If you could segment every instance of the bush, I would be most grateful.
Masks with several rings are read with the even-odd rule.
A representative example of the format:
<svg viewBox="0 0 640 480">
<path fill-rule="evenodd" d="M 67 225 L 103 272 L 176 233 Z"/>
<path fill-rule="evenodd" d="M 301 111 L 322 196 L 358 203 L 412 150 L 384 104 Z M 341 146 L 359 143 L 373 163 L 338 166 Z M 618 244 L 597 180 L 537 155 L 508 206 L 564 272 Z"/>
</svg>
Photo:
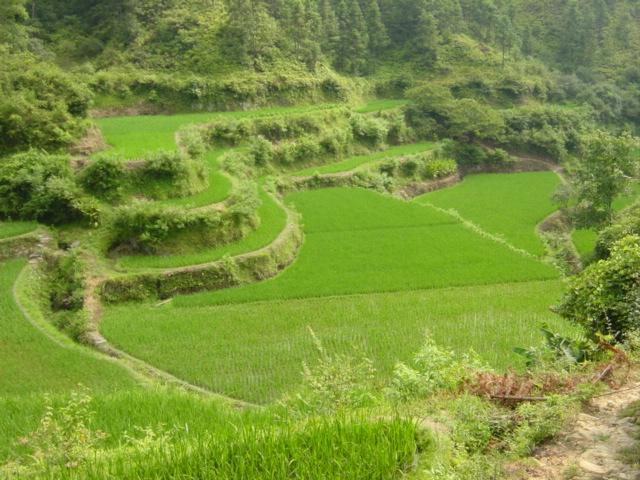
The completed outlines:
<svg viewBox="0 0 640 480">
<path fill-rule="evenodd" d="M 30 148 L 40 148 L 54 150 L 70 145 L 84 130 L 83 120 L 86 116 L 92 100 L 92 92 L 77 78 L 64 72 L 55 66 L 27 55 L 12 56 L 0 54 L 0 62 L 4 65 L 0 74 L 0 151 L 13 151 Z"/>
<path fill-rule="evenodd" d="M 619 241 L 625 237 L 631 235 L 640 236 L 640 202 L 637 202 L 626 209 L 615 219 L 614 223 L 600 232 L 598 238 L 595 251 L 597 259 L 605 259 L 610 256 L 612 247 Z"/>
<path fill-rule="evenodd" d="M 253 158 L 255 165 L 259 167 L 265 167 L 272 161 L 274 156 L 272 143 L 261 136 L 259 136 L 254 138 L 250 147 L 250 153 Z"/>
<path fill-rule="evenodd" d="M 72 252 L 67 254 L 50 254 L 45 257 L 44 269 L 47 277 L 46 281 L 50 306 L 55 311 L 63 310 L 72 311 L 78 311 L 83 307 L 84 301 L 84 289 L 85 287 L 83 273 L 84 268 L 77 254 Z"/>
<path fill-rule="evenodd" d="M 381 118 L 355 114 L 350 120 L 351 128 L 355 139 L 361 142 L 370 144 L 376 146 L 383 144 L 386 140 L 388 132 L 388 127 L 385 121 Z"/>
<path fill-rule="evenodd" d="M 76 183 L 66 155 L 50 155 L 33 150 L 6 158 L 0 164 L 0 216 L 7 218 L 16 218 L 40 221 L 44 223 L 59 224 L 83 219 L 97 221 L 99 211 L 96 203 L 83 195 Z"/>
<path fill-rule="evenodd" d="M 422 176 L 427 179 L 437 179 L 446 177 L 453 175 L 457 172 L 457 164 L 454 160 L 448 159 L 431 159 L 426 162 L 423 167 Z"/>
<path fill-rule="evenodd" d="M 126 178 L 126 172 L 121 159 L 107 155 L 101 155 L 93 160 L 88 166 L 83 169 L 79 176 L 79 181 L 86 191 L 95 195 L 109 200 L 113 200 L 117 199 L 121 196 L 123 184 Z"/>
<path fill-rule="evenodd" d="M 206 168 L 203 162 L 199 160 L 190 158 L 178 152 L 161 151 L 153 153 L 145 159 L 144 167 L 137 173 L 142 178 L 138 180 L 143 186 L 148 179 L 169 182 L 174 191 L 174 196 L 185 196 L 194 193 L 206 185 L 207 179 Z"/>
<path fill-rule="evenodd" d="M 590 337 L 595 338 L 598 334 L 611 335 L 617 341 L 623 341 L 628 332 L 640 329 L 640 236 L 626 236 L 612 246 L 609 258 L 591 265 L 578 276 L 570 281 L 569 288 L 557 310 L 560 315 L 584 327 Z"/>
</svg>

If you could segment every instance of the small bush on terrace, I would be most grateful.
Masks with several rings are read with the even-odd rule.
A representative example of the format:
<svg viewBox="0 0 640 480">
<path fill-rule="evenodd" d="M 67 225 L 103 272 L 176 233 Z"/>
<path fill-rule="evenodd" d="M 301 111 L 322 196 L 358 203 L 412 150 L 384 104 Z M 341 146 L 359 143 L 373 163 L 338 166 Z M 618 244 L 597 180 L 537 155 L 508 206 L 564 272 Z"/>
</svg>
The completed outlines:
<svg viewBox="0 0 640 480">
<path fill-rule="evenodd" d="M 381 118 L 362 115 L 354 115 L 350 121 L 352 131 L 355 139 L 361 142 L 376 146 L 382 145 L 386 142 L 389 128 L 386 122 Z"/>
<path fill-rule="evenodd" d="M 107 155 L 101 155 L 90 163 L 87 167 L 83 169 L 79 176 L 79 180 L 84 189 L 90 193 L 99 197 L 109 200 L 116 200 L 121 196 L 123 187 L 126 177 L 126 172 L 123 163 L 120 159 Z"/>
<path fill-rule="evenodd" d="M 32 150 L 4 159 L 0 164 L 0 217 L 36 220 L 51 224 L 57 224 L 86 219 L 94 222 L 98 220 L 99 212 L 95 201 L 83 195 L 76 183 L 67 155 L 50 155 Z"/>
<path fill-rule="evenodd" d="M 602 230 L 599 234 L 596 246 L 596 257 L 600 259 L 605 259 L 609 257 L 613 246 L 617 242 L 626 236 L 633 235 L 640 236 L 640 200 L 623 211 L 622 211 L 613 224 Z"/>
<path fill-rule="evenodd" d="M 148 179 L 170 182 L 174 195 L 172 196 L 186 196 L 201 190 L 207 181 L 207 175 L 206 168 L 203 162 L 197 159 L 193 159 L 178 152 L 156 152 L 147 157 L 144 166 L 138 173 L 141 178 L 139 181 L 143 186 Z"/>
</svg>

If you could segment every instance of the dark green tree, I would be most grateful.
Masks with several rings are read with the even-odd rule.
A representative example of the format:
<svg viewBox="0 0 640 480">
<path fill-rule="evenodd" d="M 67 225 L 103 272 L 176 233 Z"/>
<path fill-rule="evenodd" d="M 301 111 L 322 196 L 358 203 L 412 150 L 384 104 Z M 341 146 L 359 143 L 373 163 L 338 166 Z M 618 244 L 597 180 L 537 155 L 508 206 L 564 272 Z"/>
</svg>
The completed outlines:
<svg viewBox="0 0 640 480">
<path fill-rule="evenodd" d="M 366 23 L 361 9 L 357 0 L 339 0 L 337 8 L 337 12 L 340 40 L 337 50 L 336 67 L 339 69 L 352 74 L 361 74 L 365 72 L 367 63 L 369 40 Z"/>
<path fill-rule="evenodd" d="M 361 0 L 361 8 L 366 22 L 369 41 L 369 50 L 374 55 L 379 55 L 387 46 L 389 42 L 389 38 L 387 34 L 386 28 L 383 22 L 378 2 L 378 0 Z"/>
</svg>

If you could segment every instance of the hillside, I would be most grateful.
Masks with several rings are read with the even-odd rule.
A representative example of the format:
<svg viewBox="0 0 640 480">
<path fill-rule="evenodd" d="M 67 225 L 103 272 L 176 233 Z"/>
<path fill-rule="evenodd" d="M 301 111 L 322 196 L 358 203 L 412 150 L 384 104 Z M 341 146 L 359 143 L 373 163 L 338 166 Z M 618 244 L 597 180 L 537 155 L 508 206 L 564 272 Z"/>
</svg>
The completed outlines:
<svg viewBox="0 0 640 480">
<path fill-rule="evenodd" d="M 0 479 L 435 479 L 628 478 L 637 472 L 637 361 L 640 356 L 640 72 L 640 9 L 633 0 L 103 0 L 5 0 L 0 7 L 0 356 Z"/>
</svg>

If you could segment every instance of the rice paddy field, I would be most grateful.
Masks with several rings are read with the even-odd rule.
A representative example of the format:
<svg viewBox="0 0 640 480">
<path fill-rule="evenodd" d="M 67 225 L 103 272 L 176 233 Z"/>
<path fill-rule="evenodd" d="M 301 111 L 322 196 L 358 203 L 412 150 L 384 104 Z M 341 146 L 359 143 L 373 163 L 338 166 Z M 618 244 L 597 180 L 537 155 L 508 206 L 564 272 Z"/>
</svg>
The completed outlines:
<svg viewBox="0 0 640 480">
<path fill-rule="evenodd" d="M 43 330 L 36 328 L 19 308 L 17 301 L 27 309 L 37 300 L 29 289 L 33 279 L 29 277 L 29 271 L 22 272 L 26 262 L 21 259 L 0 263 L 0 396 L 8 396 L 38 393 L 54 393 L 67 392 L 80 384 L 97 391 L 109 391 L 122 388 L 132 388 L 136 382 L 123 368 L 91 351 L 79 346 L 63 335 L 57 332 L 45 319 L 37 318 L 37 309 L 33 314 L 32 321 L 44 325 Z"/>
<path fill-rule="evenodd" d="M 353 170 L 358 167 L 380 161 L 388 158 L 421 153 L 429 151 L 436 147 L 437 144 L 430 142 L 419 143 L 406 145 L 394 146 L 382 151 L 366 155 L 355 156 L 341 161 L 321 166 L 307 168 L 296 172 L 291 175 L 296 176 L 308 176 L 316 174 L 327 174 L 344 172 Z"/>
<path fill-rule="evenodd" d="M 490 233 L 500 236 L 516 247 L 538 256 L 542 256 L 545 250 L 542 241 L 536 233 L 535 227 L 557 209 L 551 198 L 561 181 L 554 172 L 532 172 L 512 174 L 484 174 L 468 176 L 458 185 L 421 196 L 414 200 L 418 204 L 426 205 L 431 204 L 444 209 L 453 209 L 466 219 L 474 223 Z"/>
<path fill-rule="evenodd" d="M 234 289 L 178 297 L 162 307 L 137 304 L 107 307 L 101 332 L 118 347 L 181 378 L 229 396 L 266 404 L 292 391 L 300 381 L 302 364 L 314 356 L 311 328 L 332 352 L 365 351 L 376 363 L 381 379 L 387 377 L 397 360 L 408 360 L 420 345 L 423 333 L 429 329 L 438 342 L 460 351 L 476 350 L 485 361 L 499 368 L 520 364 L 512 348 L 540 343 L 539 326 L 546 321 L 562 332 L 570 329 L 547 309 L 561 296 L 562 287 L 557 270 L 529 254 L 518 251 L 466 227 L 459 218 L 418 202 L 408 203 L 367 190 L 342 188 L 294 193 L 285 200 L 302 215 L 306 240 L 296 262 L 275 279 Z M 545 193 L 555 183 L 554 175 L 533 177 L 539 189 L 507 189 L 503 176 L 486 176 L 490 181 L 472 187 L 480 200 L 491 190 L 502 189 L 514 216 L 526 207 L 530 194 Z M 528 233 L 534 239 L 539 215 L 547 216 L 544 206 L 529 218 Z M 515 232 L 527 240 L 527 226 L 516 222 L 503 232 Z"/>
<path fill-rule="evenodd" d="M 97 119 L 96 122 L 112 152 L 127 159 L 134 159 L 139 158 L 150 152 L 161 150 L 172 151 L 176 149 L 175 137 L 176 133 L 181 127 L 191 124 L 203 124 L 217 119 L 234 118 L 238 119 L 264 117 L 287 114 L 297 114 L 338 107 L 336 105 L 327 104 L 318 106 L 298 107 L 282 107 L 268 108 L 256 110 L 168 115 L 113 117 Z"/>
<path fill-rule="evenodd" d="M 29 233 L 37 228 L 37 224 L 32 222 L 0 222 L 0 240 L 25 234 Z"/>
<path fill-rule="evenodd" d="M 207 249 L 202 249 L 196 252 L 176 255 L 158 256 L 149 255 L 127 256 L 120 257 L 117 261 L 117 267 L 124 270 L 141 269 L 175 268 L 192 265 L 197 265 L 215 261 L 220 259 L 227 255 L 237 255 L 254 251 L 264 247 L 273 242 L 286 226 L 287 218 L 286 212 L 272 196 L 261 190 L 260 197 L 262 203 L 258 210 L 258 215 L 260 219 L 260 224 L 257 229 L 251 232 L 244 238 L 237 242 Z"/>
</svg>

